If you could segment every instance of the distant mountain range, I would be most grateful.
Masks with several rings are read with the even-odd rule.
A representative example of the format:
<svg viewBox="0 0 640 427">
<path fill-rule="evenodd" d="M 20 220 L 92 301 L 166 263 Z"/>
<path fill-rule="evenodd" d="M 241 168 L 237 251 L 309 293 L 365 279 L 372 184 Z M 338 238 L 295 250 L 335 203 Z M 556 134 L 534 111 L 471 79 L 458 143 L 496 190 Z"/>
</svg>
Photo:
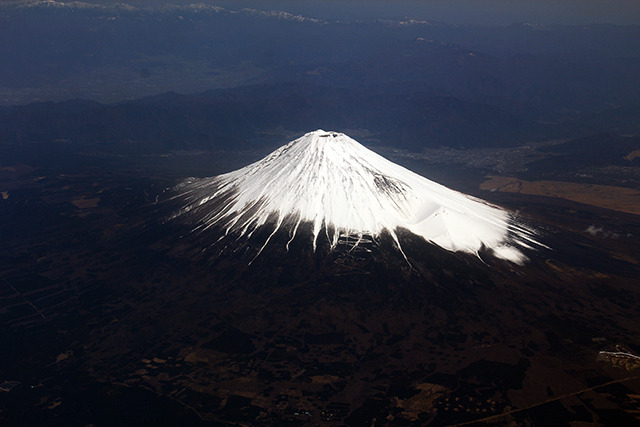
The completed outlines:
<svg viewBox="0 0 640 427">
<path fill-rule="evenodd" d="M 94 101 L 74 100 L 56 103 L 46 102 L 14 107 L 0 107 L 0 140 L 4 144 L 35 142 L 127 144 L 134 143 L 151 152 L 180 149 L 241 149 L 282 142 L 313 128 L 320 127 L 348 131 L 371 145 L 387 145 L 418 151 L 425 147 L 444 146 L 459 148 L 513 146 L 532 141 L 583 136 L 599 131 L 616 131 L 620 129 L 603 120 L 602 128 L 594 127 L 593 114 L 583 121 L 576 117 L 564 123 L 549 124 L 520 117 L 503 108 L 435 94 L 431 92 L 391 93 L 375 89 L 365 90 L 333 88 L 303 84 L 278 84 L 274 85 L 259 85 L 187 95 L 169 93 L 116 104 L 102 104 Z M 625 130 L 636 130 L 630 114 L 627 121 L 621 115 Z M 612 110 L 603 115 L 613 115 Z"/>
<path fill-rule="evenodd" d="M 531 120 L 554 122 L 579 114 L 640 105 L 640 43 L 637 26 L 595 25 L 573 26 L 549 26 L 524 23 L 498 27 L 445 24 L 411 17 L 364 21 L 316 18 L 283 11 L 224 8 L 208 4 L 142 6 L 141 5 L 42 1 L 0 3 L 0 105 L 79 98 L 111 103 L 168 92 L 190 93 L 263 84 L 301 83 L 333 88 L 347 88 L 359 91 L 375 86 L 391 93 L 429 92 L 474 103 L 494 105 Z"/>
<path fill-rule="evenodd" d="M 346 132 L 368 145 L 380 144 L 418 151 L 425 147 L 444 146 L 457 148 L 513 146 L 541 140 L 577 138 L 600 133 L 628 135 L 640 134 L 640 43 L 637 26 L 596 25 L 556 26 L 525 23 L 496 27 L 445 24 L 411 17 L 375 20 L 323 19 L 283 11 L 226 8 L 209 4 L 172 5 L 110 4 L 88 2 L 18 1 L 0 3 L 0 106 L 0 144 L 51 142 L 121 144 L 119 149 L 152 152 L 181 149 L 234 149 L 279 144 L 311 129 L 324 128 Z"/>
<path fill-rule="evenodd" d="M 544 139 L 561 133 L 561 127 L 538 123 L 518 117 L 501 108 L 423 92 L 396 94 L 361 91 L 297 84 L 260 85 L 223 91 L 213 91 L 190 95 L 170 93 L 124 103 L 104 105 L 93 101 L 74 100 L 58 103 L 38 103 L 22 106 L 0 108 L 0 140 L 6 143 L 43 142 L 101 143 L 135 142 L 149 145 L 150 150 L 193 148 L 229 148 L 231 142 L 245 148 L 261 141 L 282 141 L 284 137 L 320 127 L 355 131 L 373 143 L 416 149 L 427 146 L 450 146 L 455 147 L 515 145 L 523 141 Z"/>
</svg>

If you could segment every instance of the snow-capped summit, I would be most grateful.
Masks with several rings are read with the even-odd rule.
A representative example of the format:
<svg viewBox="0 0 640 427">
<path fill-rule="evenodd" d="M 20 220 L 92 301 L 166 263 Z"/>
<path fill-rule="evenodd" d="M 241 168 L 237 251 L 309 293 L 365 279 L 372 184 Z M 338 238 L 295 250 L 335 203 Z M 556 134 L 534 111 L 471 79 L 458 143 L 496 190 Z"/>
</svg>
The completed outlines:
<svg viewBox="0 0 640 427">
<path fill-rule="evenodd" d="M 188 216 L 197 223 L 196 230 L 204 230 L 216 225 L 226 234 L 251 235 L 258 227 L 273 223 L 273 232 L 263 245 L 263 249 L 277 230 L 289 227 L 290 242 L 294 239 L 301 223 L 313 223 L 313 249 L 322 229 L 334 248 L 341 237 L 356 237 L 356 242 L 364 236 L 378 237 L 386 229 L 402 251 L 396 230 L 405 229 L 447 250 L 475 253 L 484 248 L 492 250 L 497 257 L 521 264 L 526 258 L 518 247 L 529 247 L 534 233 L 525 227 L 517 224 L 507 211 L 478 199 L 452 190 L 416 174 L 380 156 L 344 134 L 319 130 L 309 133 L 276 150 L 261 160 L 238 170 L 212 178 L 190 179 L 180 185 L 178 198 L 186 203 L 175 216 Z"/>
</svg>

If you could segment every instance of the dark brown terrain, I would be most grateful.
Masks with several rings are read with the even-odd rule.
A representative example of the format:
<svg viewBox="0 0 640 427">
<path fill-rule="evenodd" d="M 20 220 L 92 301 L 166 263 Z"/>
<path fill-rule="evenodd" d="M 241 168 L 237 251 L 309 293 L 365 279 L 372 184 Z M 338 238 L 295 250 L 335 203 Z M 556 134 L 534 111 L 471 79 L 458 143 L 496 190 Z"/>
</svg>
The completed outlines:
<svg viewBox="0 0 640 427">
<path fill-rule="evenodd" d="M 464 181 L 459 188 L 514 210 L 542 232 L 540 239 L 551 248 L 528 252 L 530 263 L 518 266 L 491 258 L 449 253 L 408 235 L 403 245 L 411 266 L 384 236 L 371 252 L 342 250 L 312 252 L 309 244 L 296 240 L 288 254 L 275 241 L 249 266 L 256 249 L 249 240 L 211 246 L 211 235 L 192 236 L 183 225 L 161 221 L 171 210 L 162 191 L 175 184 L 184 172 L 163 168 L 160 158 L 132 164 L 70 156 L 53 168 L 34 162 L 3 162 L 0 166 L 0 386 L 10 391 L 0 391 L 0 425 L 461 425 L 640 425 L 640 371 L 634 355 L 640 354 L 640 217 L 636 214 L 524 191 L 513 193 L 478 189 L 485 178 L 479 169 L 451 175 L 447 184 Z"/>
</svg>

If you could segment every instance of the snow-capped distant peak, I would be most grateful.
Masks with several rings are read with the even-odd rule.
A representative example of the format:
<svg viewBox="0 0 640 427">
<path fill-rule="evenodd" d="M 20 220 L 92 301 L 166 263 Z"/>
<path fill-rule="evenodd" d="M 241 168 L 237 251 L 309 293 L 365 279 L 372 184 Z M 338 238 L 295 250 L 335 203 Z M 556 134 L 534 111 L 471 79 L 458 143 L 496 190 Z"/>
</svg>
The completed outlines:
<svg viewBox="0 0 640 427">
<path fill-rule="evenodd" d="M 386 230 L 402 249 L 396 230 L 405 229 L 447 250 L 476 253 L 484 248 L 491 249 L 497 257 L 521 264 L 526 259 L 519 247 L 531 248 L 533 233 L 525 227 L 514 223 L 512 216 L 506 211 L 483 201 L 447 188 L 414 173 L 380 156 L 344 134 L 318 130 L 306 134 L 273 152 L 261 160 L 238 170 L 212 178 L 190 179 L 180 185 L 178 198 L 186 204 L 174 217 L 189 216 L 197 223 L 196 231 L 218 226 L 226 234 L 250 235 L 258 228 L 269 223 L 274 225 L 272 236 L 280 229 L 288 227 L 291 241 L 296 238 L 300 223 L 312 223 L 314 250 L 320 233 L 323 228 L 333 248 L 341 237 L 376 237 Z"/>
</svg>

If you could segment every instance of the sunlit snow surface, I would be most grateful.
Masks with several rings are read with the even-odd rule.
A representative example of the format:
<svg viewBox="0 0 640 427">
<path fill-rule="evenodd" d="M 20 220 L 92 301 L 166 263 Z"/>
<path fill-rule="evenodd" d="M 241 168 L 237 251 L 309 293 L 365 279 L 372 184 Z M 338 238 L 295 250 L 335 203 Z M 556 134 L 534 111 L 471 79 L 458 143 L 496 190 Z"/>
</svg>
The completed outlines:
<svg viewBox="0 0 640 427">
<path fill-rule="evenodd" d="M 250 235 L 260 226 L 274 222 L 273 234 L 263 244 L 263 249 L 278 229 L 288 227 L 290 238 L 289 243 L 295 238 L 300 224 L 307 221 L 313 224 L 313 246 L 315 250 L 319 233 L 324 229 L 333 249 L 343 237 L 355 237 L 354 244 L 364 236 L 376 237 L 386 229 L 402 251 L 396 230 L 403 228 L 449 251 L 462 251 L 476 254 L 483 248 L 492 250 L 494 256 L 521 264 L 527 259 L 519 249 L 537 245 L 529 228 L 515 223 L 513 216 L 506 211 L 481 200 L 452 190 L 416 174 L 380 156 L 344 134 L 319 130 L 309 133 L 276 150 L 261 160 L 238 170 L 217 177 L 187 180 L 177 187 L 177 199 L 184 202 L 184 206 L 174 217 L 186 216 L 197 225 L 195 231 L 217 226 L 226 234 Z"/>
</svg>

